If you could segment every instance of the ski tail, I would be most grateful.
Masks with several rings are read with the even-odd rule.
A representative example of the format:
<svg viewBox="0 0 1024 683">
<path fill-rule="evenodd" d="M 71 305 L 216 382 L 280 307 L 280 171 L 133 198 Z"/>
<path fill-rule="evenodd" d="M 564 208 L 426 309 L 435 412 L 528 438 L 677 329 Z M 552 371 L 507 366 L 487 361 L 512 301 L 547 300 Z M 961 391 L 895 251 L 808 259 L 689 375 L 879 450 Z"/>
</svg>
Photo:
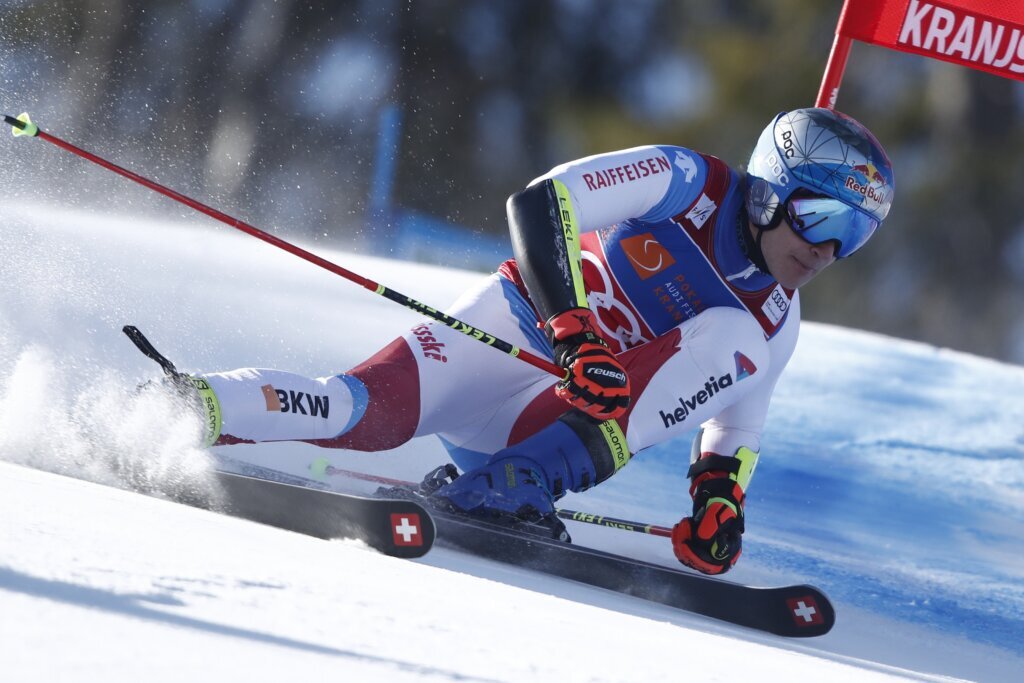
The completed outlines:
<svg viewBox="0 0 1024 683">
<path fill-rule="evenodd" d="M 222 494 L 219 509 L 228 514 L 257 522 L 324 539 L 352 538 L 361 540 L 382 553 L 399 558 L 415 558 L 423 556 L 431 549 L 435 536 L 434 521 L 427 509 L 415 501 L 367 498 L 219 471 L 214 474 Z"/>
<path fill-rule="evenodd" d="M 158 363 L 166 375 L 171 378 L 177 380 L 181 374 L 177 370 L 174 364 L 159 352 L 138 328 L 131 325 L 127 325 L 122 328 L 123 332 L 144 355 Z"/>
</svg>

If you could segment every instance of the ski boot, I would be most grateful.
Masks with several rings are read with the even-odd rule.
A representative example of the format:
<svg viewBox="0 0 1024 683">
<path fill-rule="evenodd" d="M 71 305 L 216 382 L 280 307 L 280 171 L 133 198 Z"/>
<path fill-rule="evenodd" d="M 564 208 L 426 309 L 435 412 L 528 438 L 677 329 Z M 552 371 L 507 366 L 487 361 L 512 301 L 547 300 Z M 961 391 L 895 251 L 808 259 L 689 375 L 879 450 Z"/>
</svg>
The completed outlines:
<svg viewBox="0 0 1024 683">
<path fill-rule="evenodd" d="M 124 327 L 122 331 L 142 353 L 159 364 L 164 372 L 164 377 L 160 380 L 150 380 L 138 386 L 138 391 L 146 391 L 154 388 L 169 394 L 185 409 L 193 413 L 203 422 L 204 439 L 203 446 L 212 446 L 221 434 L 221 414 L 219 402 L 213 390 L 205 380 L 178 371 L 173 363 L 159 353 L 138 328 L 129 325 Z"/>
<path fill-rule="evenodd" d="M 451 463 L 437 467 L 427 474 L 416 493 L 418 501 L 438 511 L 456 515 L 471 517 L 523 533 L 570 542 L 571 540 L 565 526 L 558 517 L 550 496 L 545 493 L 539 494 L 540 507 L 534 503 L 522 502 L 516 506 L 514 512 L 492 505 L 482 505 L 469 509 L 465 509 L 451 502 L 448 498 L 436 495 L 442 489 L 449 491 L 453 483 L 466 477 L 476 477 L 487 467 L 471 471 L 465 475 L 460 476 L 456 467 Z"/>
<path fill-rule="evenodd" d="M 421 486 L 429 502 L 439 509 L 478 517 L 496 523 L 519 527 L 569 541 L 565 526 L 558 517 L 554 503 L 569 491 L 581 492 L 607 479 L 629 460 L 623 432 L 614 421 L 599 422 L 579 411 L 572 410 L 538 433 L 515 445 L 495 453 L 486 464 L 459 476 L 453 476 L 454 466 L 433 471 Z"/>
</svg>

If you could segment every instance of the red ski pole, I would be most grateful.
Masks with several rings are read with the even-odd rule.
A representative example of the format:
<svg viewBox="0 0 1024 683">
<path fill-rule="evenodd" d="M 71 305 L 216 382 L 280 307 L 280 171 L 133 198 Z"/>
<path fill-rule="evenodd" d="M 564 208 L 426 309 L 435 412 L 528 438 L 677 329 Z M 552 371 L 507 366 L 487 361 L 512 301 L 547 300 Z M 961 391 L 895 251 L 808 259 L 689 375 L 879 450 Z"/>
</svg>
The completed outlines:
<svg viewBox="0 0 1024 683">
<path fill-rule="evenodd" d="M 362 276 L 277 237 L 142 176 L 117 165 L 41 130 L 24 113 L 17 117 L 4 116 L 4 121 L 13 127 L 14 136 L 37 137 L 157 192 L 221 222 L 308 261 L 388 299 L 426 316 L 468 336 L 553 375 L 561 379 L 567 378 L 569 372 L 551 362 L 517 347 L 488 333 Z"/>
</svg>

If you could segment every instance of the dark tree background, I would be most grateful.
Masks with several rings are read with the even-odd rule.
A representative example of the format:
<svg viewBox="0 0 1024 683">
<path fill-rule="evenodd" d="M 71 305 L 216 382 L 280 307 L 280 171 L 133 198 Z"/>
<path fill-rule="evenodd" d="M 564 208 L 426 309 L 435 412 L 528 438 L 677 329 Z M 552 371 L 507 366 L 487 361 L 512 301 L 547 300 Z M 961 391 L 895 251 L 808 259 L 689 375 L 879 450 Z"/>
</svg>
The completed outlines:
<svg viewBox="0 0 1024 683">
<path fill-rule="evenodd" d="M 396 106 L 402 121 L 391 202 L 466 228 L 466 239 L 504 233 L 504 198 L 555 164 L 585 155 L 649 143 L 682 144 L 720 157 L 737 167 L 744 164 L 761 129 L 777 111 L 813 104 L 842 0 L 338 0 L 334 2 L 210 0 L 79 0 L 40 2 L 0 1 L 0 102 L 6 114 L 29 110 L 45 128 L 238 216 L 300 239 L 362 251 L 392 252 L 392 234 L 370 212 L 381 111 Z M 893 334 L 1024 363 L 1024 125 L 1024 85 L 964 68 L 862 45 L 855 45 L 837 107 L 867 124 L 886 145 L 897 171 L 897 200 L 884 228 L 864 252 L 819 278 L 803 293 L 807 318 Z M 0 149 L 5 168 L 0 187 L 8 201 L 40 200 L 160 214 L 185 211 L 56 150 L 4 143 Z"/>
</svg>

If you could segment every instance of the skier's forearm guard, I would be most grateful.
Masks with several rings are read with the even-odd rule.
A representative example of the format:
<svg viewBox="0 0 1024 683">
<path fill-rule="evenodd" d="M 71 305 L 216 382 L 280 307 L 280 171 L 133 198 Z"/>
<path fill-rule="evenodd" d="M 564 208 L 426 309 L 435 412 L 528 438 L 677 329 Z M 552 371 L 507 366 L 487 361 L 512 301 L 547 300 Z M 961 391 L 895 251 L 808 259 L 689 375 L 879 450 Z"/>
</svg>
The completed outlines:
<svg viewBox="0 0 1024 683">
<path fill-rule="evenodd" d="M 572 308 L 588 308 L 581 269 L 580 235 L 576 215 L 568 189 L 558 179 L 547 179 L 511 196 L 507 202 L 507 213 L 513 248 L 519 269 L 534 304 L 545 321 L 557 314 Z"/>
</svg>

